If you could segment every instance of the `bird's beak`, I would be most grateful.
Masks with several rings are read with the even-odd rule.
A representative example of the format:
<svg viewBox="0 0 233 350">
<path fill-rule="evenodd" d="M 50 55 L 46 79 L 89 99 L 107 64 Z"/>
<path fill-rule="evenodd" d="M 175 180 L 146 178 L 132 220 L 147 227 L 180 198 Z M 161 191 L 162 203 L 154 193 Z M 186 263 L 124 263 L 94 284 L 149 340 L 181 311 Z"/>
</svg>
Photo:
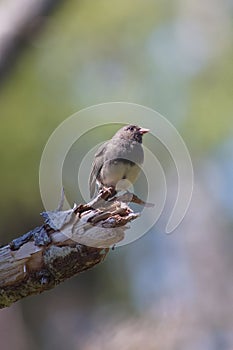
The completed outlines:
<svg viewBox="0 0 233 350">
<path fill-rule="evenodd" d="M 147 133 L 151 130 L 150 129 L 142 128 L 141 127 L 139 131 L 141 135 L 142 133 L 142 135 Z"/>
</svg>

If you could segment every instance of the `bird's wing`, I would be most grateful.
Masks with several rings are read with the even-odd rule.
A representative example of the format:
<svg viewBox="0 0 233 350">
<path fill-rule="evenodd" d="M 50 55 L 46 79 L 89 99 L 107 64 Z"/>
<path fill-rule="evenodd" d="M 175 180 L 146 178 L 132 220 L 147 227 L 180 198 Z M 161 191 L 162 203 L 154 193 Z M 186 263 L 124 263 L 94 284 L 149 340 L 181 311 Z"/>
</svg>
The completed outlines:
<svg viewBox="0 0 233 350">
<path fill-rule="evenodd" d="M 104 157 L 103 157 L 106 150 L 107 141 L 106 143 L 105 141 L 99 148 L 96 154 L 95 155 L 90 174 L 89 181 L 89 186 L 90 196 L 91 198 L 94 196 L 95 192 L 96 184 L 96 180 L 98 176 L 103 165 L 104 159 Z"/>
</svg>

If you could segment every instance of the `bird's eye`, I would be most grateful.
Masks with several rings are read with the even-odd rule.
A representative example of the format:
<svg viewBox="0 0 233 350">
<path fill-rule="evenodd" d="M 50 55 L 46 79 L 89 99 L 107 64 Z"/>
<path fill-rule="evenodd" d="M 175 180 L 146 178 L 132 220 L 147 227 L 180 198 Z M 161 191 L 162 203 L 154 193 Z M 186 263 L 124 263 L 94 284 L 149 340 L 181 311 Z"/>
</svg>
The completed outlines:
<svg viewBox="0 0 233 350">
<path fill-rule="evenodd" d="M 127 130 L 134 131 L 134 126 L 131 126 L 127 128 L 129 129 Z"/>
</svg>

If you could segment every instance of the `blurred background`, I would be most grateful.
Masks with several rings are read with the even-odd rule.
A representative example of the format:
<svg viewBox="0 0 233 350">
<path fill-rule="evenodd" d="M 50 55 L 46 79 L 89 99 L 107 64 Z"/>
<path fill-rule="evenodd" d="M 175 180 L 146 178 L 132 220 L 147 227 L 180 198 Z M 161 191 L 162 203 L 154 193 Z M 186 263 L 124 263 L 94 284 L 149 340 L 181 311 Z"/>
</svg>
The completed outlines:
<svg viewBox="0 0 233 350">
<path fill-rule="evenodd" d="M 192 202 L 185 219 L 172 235 L 165 235 L 163 229 L 168 209 L 147 235 L 133 243 L 111 252 L 104 263 L 41 295 L 28 298 L 0 312 L 0 328 L 1 350 L 45 350 L 52 349 L 89 350 L 110 349 L 135 350 L 139 349 L 152 350 L 233 350 L 233 280 L 232 276 L 233 256 L 233 97 L 233 61 L 232 28 L 233 2 L 229 0 L 170 0 L 119 0 L 115 3 L 104 0 L 95 1 L 83 0 L 58 1 L 54 0 L 0 0 L 0 107 L 1 113 L 0 136 L 0 181 L 0 228 L 1 244 L 5 244 L 17 236 L 42 223 L 39 213 L 43 210 L 39 189 L 38 174 L 40 158 L 46 141 L 55 128 L 70 115 L 83 108 L 99 103 L 113 101 L 134 102 L 155 109 L 172 122 L 184 139 L 190 151 L 194 167 L 195 181 Z M 168 166 L 169 190 L 166 208 L 171 207 L 176 187 Z"/>
</svg>

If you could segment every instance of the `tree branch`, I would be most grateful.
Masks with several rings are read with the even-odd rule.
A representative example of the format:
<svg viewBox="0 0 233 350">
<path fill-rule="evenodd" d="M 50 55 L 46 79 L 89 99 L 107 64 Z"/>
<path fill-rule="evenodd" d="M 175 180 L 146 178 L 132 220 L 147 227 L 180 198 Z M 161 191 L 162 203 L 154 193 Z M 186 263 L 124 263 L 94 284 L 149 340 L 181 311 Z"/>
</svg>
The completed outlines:
<svg viewBox="0 0 233 350">
<path fill-rule="evenodd" d="M 127 228 L 126 224 L 140 215 L 133 213 L 126 203 L 119 198 L 109 201 L 104 200 L 109 196 L 109 190 L 102 190 L 95 199 L 94 201 L 84 205 L 75 205 L 73 209 L 66 211 L 55 211 L 42 213 L 44 220 L 44 225 L 40 226 L 29 232 L 17 238 L 7 245 L 0 249 L 0 308 L 4 308 L 21 299 L 30 295 L 38 294 L 42 292 L 53 288 L 60 283 L 73 276 L 94 266 L 104 260 L 110 248 L 123 239 L 125 231 Z"/>
</svg>

